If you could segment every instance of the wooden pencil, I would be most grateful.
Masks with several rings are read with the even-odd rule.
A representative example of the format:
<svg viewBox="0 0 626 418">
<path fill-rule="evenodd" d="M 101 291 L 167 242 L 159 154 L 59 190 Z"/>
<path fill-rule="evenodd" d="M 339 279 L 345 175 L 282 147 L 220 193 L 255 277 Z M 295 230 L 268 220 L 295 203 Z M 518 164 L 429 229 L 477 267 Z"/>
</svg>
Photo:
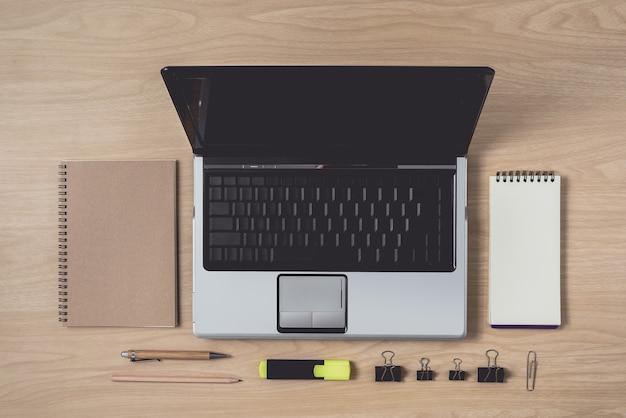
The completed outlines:
<svg viewBox="0 0 626 418">
<path fill-rule="evenodd" d="M 110 380 L 117 382 L 149 382 L 172 383 L 227 383 L 225 384 L 241 382 L 241 379 L 230 377 L 191 376 L 164 376 L 142 375 L 112 375 Z"/>
</svg>

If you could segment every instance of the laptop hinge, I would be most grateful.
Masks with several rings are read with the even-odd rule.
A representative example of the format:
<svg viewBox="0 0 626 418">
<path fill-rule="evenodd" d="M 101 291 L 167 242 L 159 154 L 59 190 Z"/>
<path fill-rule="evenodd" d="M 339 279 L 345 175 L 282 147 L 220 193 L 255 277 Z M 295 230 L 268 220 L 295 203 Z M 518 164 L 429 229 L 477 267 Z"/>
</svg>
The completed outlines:
<svg viewBox="0 0 626 418">
<path fill-rule="evenodd" d="M 382 166 L 376 165 L 359 164 L 349 165 L 325 164 L 205 164 L 204 167 L 208 169 L 223 169 L 252 170 L 257 169 L 261 170 L 266 169 L 270 169 L 274 170 L 279 169 L 287 169 L 292 170 L 305 169 L 309 170 L 332 169 L 357 169 L 361 168 L 372 169 L 388 169 L 392 168 L 401 169 L 443 169 L 445 170 L 456 169 L 456 166 L 451 164 L 429 165 L 386 165 Z"/>
</svg>

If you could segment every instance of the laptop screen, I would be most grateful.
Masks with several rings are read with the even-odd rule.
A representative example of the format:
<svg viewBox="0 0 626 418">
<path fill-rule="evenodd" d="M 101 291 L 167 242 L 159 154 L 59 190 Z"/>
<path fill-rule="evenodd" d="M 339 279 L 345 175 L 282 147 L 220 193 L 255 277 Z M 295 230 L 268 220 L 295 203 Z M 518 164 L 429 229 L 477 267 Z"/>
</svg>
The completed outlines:
<svg viewBox="0 0 626 418">
<path fill-rule="evenodd" d="M 162 73 L 194 151 L 206 157 L 241 162 L 282 162 L 390 164 L 453 163 L 456 157 L 466 154 L 493 74 L 490 68 L 436 67 L 245 67 L 165 67 Z"/>
</svg>

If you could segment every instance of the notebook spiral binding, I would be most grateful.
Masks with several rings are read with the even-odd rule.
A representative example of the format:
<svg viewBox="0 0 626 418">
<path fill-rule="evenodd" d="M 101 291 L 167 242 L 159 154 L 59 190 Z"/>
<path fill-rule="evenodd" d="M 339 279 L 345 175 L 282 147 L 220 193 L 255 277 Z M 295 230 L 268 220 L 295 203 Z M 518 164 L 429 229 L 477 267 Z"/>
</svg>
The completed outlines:
<svg viewBox="0 0 626 418">
<path fill-rule="evenodd" d="M 58 188 L 58 219 L 59 223 L 58 240 L 59 241 L 58 248 L 58 308 L 59 322 L 67 322 L 68 294 L 67 271 L 67 185 L 66 183 L 67 167 L 64 163 L 58 166 L 59 183 Z"/>
<path fill-rule="evenodd" d="M 498 171 L 496 174 L 496 182 L 538 182 L 536 183 L 552 181 L 553 183 L 555 180 L 555 175 L 554 171 L 540 171 L 524 170 L 522 171 L 519 170 L 515 171 Z"/>
</svg>

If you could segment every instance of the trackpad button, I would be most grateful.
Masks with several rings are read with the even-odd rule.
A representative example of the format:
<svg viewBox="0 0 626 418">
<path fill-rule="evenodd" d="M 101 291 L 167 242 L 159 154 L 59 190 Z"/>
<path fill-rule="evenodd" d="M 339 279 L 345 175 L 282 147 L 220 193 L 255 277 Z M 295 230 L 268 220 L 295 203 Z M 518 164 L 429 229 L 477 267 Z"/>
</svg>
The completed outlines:
<svg viewBox="0 0 626 418">
<path fill-rule="evenodd" d="M 312 317 L 312 312 L 299 312 L 289 311 L 287 312 L 280 312 L 280 324 L 282 327 L 293 328 L 303 328 L 301 327 L 309 328 L 313 326 Z"/>
<path fill-rule="evenodd" d="M 315 328 L 341 328 L 345 327 L 345 313 L 340 311 L 341 312 L 313 312 L 312 317 L 312 326 Z"/>
</svg>

